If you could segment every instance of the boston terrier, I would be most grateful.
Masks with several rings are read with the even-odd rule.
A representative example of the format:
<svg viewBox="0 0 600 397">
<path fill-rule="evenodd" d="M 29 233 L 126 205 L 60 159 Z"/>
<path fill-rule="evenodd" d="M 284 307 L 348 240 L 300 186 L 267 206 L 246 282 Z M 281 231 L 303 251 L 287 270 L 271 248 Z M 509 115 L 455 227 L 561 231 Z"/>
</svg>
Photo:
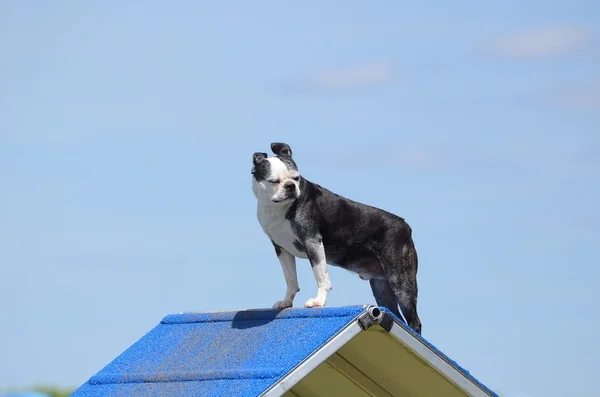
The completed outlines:
<svg viewBox="0 0 600 397">
<path fill-rule="evenodd" d="M 403 218 L 377 208 L 356 202 L 340 196 L 301 176 L 288 144 L 275 142 L 270 147 L 276 157 L 268 157 L 267 153 L 258 152 L 253 154 L 252 188 L 257 200 L 257 214 L 260 225 L 271 241 L 281 265 L 287 286 L 285 297 L 274 304 L 273 309 L 290 308 L 299 289 L 295 258 L 309 259 L 316 281 L 318 294 L 305 303 L 304 307 L 323 307 L 326 303 L 327 294 L 332 288 L 326 264 L 337 266 L 356 273 L 364 280 L 369 280 L 376 303 L 389 309 L 401 319 L 398 303 L 407 323 L 416 333 L 421 334 L 421 324 L 417 311 L 417 254 L 412 238 L 412 230 Z"/>
</svg>

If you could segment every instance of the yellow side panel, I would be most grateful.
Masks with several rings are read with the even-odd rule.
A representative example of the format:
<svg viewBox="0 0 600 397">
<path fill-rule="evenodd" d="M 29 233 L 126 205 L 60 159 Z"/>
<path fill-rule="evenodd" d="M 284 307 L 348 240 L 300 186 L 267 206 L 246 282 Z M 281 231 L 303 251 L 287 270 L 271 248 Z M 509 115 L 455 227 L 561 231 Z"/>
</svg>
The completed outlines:
<svg viewBox="0 0 600 397">
<path fill-rule="evenodd" d="M 292 388 L 291 392 L 283 395 L 287 397 L 334 397 L 338 396 L 343 397 L 371 397 L 366 393 L 351 380 L 343 375 L 327 362 L 324 362 Z"/>
<path fill-rule="evenodd" d="M 341 348 L 338 353 L 359 370 L 393 396 L 420 397 L 463 397 L 468 395 L 450 381 L 422 360 L 394 338 L 377 325 L 362 333 Z"/>
<path fill-rule="evenodd" d="M 362 333 L 340 348 L 335 354 L 300 381 L 284 396 L 288 397 L 400 397 L 464 397 L 468 395 L 377 325 Z"/>
</svg>

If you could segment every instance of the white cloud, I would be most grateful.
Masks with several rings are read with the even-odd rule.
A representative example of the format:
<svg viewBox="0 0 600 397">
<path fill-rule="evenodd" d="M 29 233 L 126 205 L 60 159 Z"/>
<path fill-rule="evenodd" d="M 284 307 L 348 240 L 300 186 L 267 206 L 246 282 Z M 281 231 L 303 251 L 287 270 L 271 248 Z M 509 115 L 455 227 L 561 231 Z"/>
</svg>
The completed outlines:
<svg viewBox="0 0 600 397">
<path fill-rule="evenodd" d="M 391 81 L 392 75 L 392 66 L 387 62 L 374 62 L 349 68 L 339 69 L 320 72 L 310 77 L 308 82 L 314 85 L 323 87 L 336 88 L 350 87 L 383 83 Z"/>
<path fill-rule="evenodd" d="M 306 89 L 320 89 L 333 90 L 353 88 L 383 84 L 391 82 L 394 76 L 394 72 L 391 63 L 384 61 L 374 61 L 357 65 L 342 68 L 323 70 L 313 73 L 295 80 L 295 82 L 291 84 L 297 88 Z"/>
<path fill-rule="evenodd" d="M 454 169 L 479 168 L 491 169 L 496 166 L 495 162 L 487 158 L 472 153 L 468 155 L 459 150 L 443 147 L 421 146 L 411 146 L 397 147 L 393 146 L 382 149 L 349 149 L 339 150 L 336 154 L 332 155 L 329 151 L 325 157 L 337 165 L 352 166 L 357 164 L 356 158 L 379 158 L 377 165 L 382 165 L 382 164 L 426 172 L 434 172 Z M 387 154 L 382 157 L 382 153 Z"/>
<path fill-rule="evenodd" d="M 491 43 L 488 47 L 489 51 L 495 55 L 512 58 L 530 59 L 565 54 L 581 48 L 589 38 L 588 32 L 581 28 L 564 26 L 556 26 L 525 31 L 501 38 Z"/>
<path fill-rule="evenodd" d="M 421 144 L 410 144 L 406 143 L 401 146 L 389 142 L 379 147 L 337 147 L 334 153 L 330 148 L 322 148 L 316 152 L 316 156 L 322 157 L 336 166 L 343 167 L 365 167 L 365 162 L 360 160 L 367 158 L 376 158 L 377 162 L 372 163 L 375 167 L 388 166 L 414 170 L 420 172 L 434 172 L 457 171 L 464 173 L 504 175 L 519 174 L 526 170 L 532 174 L 538 175 L 551 171 L 557 178 L 575 173 L 580 174 L 600 165 L 600 147 L 585 147 L 560 145 L 556 146 L 530 147 L 521 150 L 517 147 L 509 153 L 496 153 L 464 147 L 455 147 Z"/>
<path fill-rule="evenodd" d="M 550 103 L 563 107 L 590 110 L 600 110 L 600 80 L 583 86 L 580 86 L 564 89 L 549 96 Z"/>
</svg>

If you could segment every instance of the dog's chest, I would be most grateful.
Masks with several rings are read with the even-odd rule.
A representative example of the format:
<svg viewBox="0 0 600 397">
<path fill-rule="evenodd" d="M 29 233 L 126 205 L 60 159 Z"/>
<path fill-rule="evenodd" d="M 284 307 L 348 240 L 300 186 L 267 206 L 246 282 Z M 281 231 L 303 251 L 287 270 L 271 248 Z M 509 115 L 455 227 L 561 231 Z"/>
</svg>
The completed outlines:
<svg viewBox="0 0 600 397">
<path fill-rule="evenodd" d="M 283 248 L 294 256 L 302 258 L 306 258 L 306 254 L 303 250 L 299 250 L 300 247 L 297 239 L 292 230 L 290 221 L 285 218 L 286 208 L 281 208 L 277 207 L 271 208 L 258 206 L 258 219 L 264 231 L 274 243 Z"/>
</svg>

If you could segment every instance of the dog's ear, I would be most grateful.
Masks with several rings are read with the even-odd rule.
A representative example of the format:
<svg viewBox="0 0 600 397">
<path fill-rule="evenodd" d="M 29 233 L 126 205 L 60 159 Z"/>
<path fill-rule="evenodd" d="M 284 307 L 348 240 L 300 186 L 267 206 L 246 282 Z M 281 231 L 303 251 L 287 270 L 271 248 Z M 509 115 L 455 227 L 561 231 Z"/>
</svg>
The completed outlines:
<svg viewBox="0 0 600 397">
<path fill-rule="evenodd" d="M 274 142 L 272 143 L 271 144 L 271 149 L 273 153 L 280 157 L 292 157 L 292 151 L 289 145 L 285 143 Z"/>
<path fill-rule="evenodd" d="M 253 154 L 253 164 L 256 165 L 260 164 L 263 161 L 268 157 L 268 155 L 267 153 L 257 152 Z"/>
</svg>

